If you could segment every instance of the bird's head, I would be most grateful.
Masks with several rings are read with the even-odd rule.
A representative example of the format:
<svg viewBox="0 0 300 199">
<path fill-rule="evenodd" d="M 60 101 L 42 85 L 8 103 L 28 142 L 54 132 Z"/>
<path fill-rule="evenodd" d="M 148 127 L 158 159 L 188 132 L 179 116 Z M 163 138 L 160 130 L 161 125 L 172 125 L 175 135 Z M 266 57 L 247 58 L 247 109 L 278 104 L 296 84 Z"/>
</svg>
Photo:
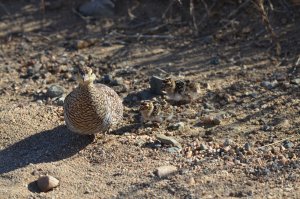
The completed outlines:
<svg viewBox="0 0 300 199">
<path fill-rule="evenodd" d="M 86 66 L 82 66 L 78 67 L 78 69 L 77 78 L 79 82 L 79 84 L 84 85 L 88 85 L 93 83 L 96 78 L 96 76 L 93 72 L 91 68 Z"/>
</svg>

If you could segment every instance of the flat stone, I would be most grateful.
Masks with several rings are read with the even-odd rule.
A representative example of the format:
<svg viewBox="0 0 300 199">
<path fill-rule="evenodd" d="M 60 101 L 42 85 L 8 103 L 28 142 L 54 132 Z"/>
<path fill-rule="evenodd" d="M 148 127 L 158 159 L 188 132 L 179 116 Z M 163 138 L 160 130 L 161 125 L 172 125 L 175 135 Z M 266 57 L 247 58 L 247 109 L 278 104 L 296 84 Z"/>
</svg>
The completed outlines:
<svg viewBox="0 0 300 199">
<path fill-rule="evenodd" d="M 162 166 L 157 168 L 154 173 L 160 178 L 163 178 L 175 173 L 178 170 L 177 167 L 170 165 L 166 165 L 168 166 Z"/>
<path fill-rule="evenodd" d="M 181 149 L 182 147 L 180 143 L 178 141 L 171 137 L 165 136 L 167 135 L 160 134 L 156 134 L 156 139 L 160 141 L 161 143 L 171 145 L 177 147 Z"/>
<path fill-rule="evenodd" d="M 161 78 L 156 76 L 152 76 L 150 79 L 150 91 L 154 94 L 160 95 L 164 93 L 162 93 L 163 85 L 163 79 Z"/>
<path fill-rule="evenodd" d="M 55 85 L 51 85 L 47 90 L 46 95 L 51 98 L 57 97 L 61 97 L 63 95 L 64 91 L 64 90 L 61 86 Z"/>
</svg>

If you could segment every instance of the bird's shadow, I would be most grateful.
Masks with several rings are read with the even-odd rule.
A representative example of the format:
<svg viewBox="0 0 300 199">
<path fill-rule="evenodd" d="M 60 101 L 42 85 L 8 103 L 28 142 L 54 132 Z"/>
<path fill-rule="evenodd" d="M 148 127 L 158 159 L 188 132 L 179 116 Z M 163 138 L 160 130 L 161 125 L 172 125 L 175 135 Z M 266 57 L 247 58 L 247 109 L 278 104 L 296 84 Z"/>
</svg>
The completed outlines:
<svg viewBox="0 0 300 199">
<path fill-rule="evenodd" d="M 93 136 L 85 136 L 76 134 L 69 131 L 65 125 L 61 125 L 53 129 L 44 131 L 30 136 L 0 151 L 0 174 L 6 173 L 15 170 L 19 168 L 23 168 L 31 163 L 34 164 L 38 163 L 51 162 L 61 160 L 70 157 L 74 155 L 84 148 L 95 139 Z"/>
</svg>

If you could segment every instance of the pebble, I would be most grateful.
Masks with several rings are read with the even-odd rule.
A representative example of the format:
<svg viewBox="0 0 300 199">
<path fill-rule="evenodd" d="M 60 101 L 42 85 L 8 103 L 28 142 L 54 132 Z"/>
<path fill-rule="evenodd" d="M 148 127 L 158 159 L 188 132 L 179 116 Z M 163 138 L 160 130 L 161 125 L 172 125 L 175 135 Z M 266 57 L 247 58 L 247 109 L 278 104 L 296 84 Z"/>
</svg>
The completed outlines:
<svg viewBox="0 0 300 199">
<path fill-rule="evenodd" d="M 97 16 L 112 17 L 114 14 L 114 9 L 115 5 L 114 1 L 108 0 L 92 0 L 94 1 L 90 1 L 83 4 L 78 8 L 78 10 L 82 15 L 87 16 L 92 16 L 96 17 Z"/>
<path fill-rule="evenodd" d="M 246 144 L 245 142 L 244 148 L 246 151 L 250 151 L 251 149 L 251 145 L 248 141 Z"/>
<path fill-rule="evenodd" d="M 54 176 L 47 175 L 46 176 L 42 176 L 37 180 L 37 184 L 40 190 L 44 192 L 46 192 L 58 186 L 59 184 L 59 180 L 53 177 Z"/>
<path fill-rule="evenodd" d="M 278 82 L 279 81 L 275 80 L 271 82 L 269 81 L 263 81 L 261 84 L 261 86 L 270 90 L 274 88 L 278 85 Z"/>
<path fill-rule="evenodd" d="M 187 182 L 188 185 L 190 186 L 194 186 L 195 184 L 196 183 L 194 178 L 192 177 L 190 177 Z"/>
<path fill-rule="evenodd" d="M 183 130 L 185 126 L 184 122 L 177 122 L 179 123 L 171 124 L 168 128 L 168 129 L 173 130 Z"/>
<path fill-rule="evenodd" d="M 211 115 L 207 115 L 200 118 L 202 124 L 211 125 L 217 125 L 221 124 L 221 119 L 219 117 L 215 117 Z"/>
<path fill-rule="evenodd" d="M 64 91 L 64 90 L 61 86 L 55 85 L 51 85 L 48 89 L 46 95 L 51 98 L 57 97 L 61 97 L 63 95 Z"/>
<path fill-rule="evenodd" d="M 159 167 L 155 170 L 155 174 L 160 178 L 162 178 L 167 177 L 167 176 L 172 174 L 176 172 L 177 172 L 178 168 L 177 170 L 177 167 L 170 165 L 166 165 L 168 166 L 163 166 Z"/>
<path fill-rule="evenodd" d="M 291 81 L 292 84 L 300 85 L 300 78 L 297 78 L 292 80 Z"/>
<path fill-rule="evenodd" d="M 63 97 L 58 98 L 56 102 L 58 106 L 63 106 L 64 104 L 65 96 L 61 96 Z"/>
<path fill-rule="evenodd" d="M 291 141 L 287 140 L 286 139 L 283 143 L 283 146 L 288 149 L 288 148 L 292 148 L 294 145 Z"/>
<path fill-rule="evenodd" d="M 201 143 L 200 146 L 200 150 L 207 150 L 208 148 L 205 144 Z"/>
<path fill-rule="evenodd" d="M 181 149 L 182 147 L 180 143 L 178 141 L 171 137 L 166 136 L 162 134 L 156 134 L 156 139 L 160 141 L 161 143 L 171 145 L 177 147 Z"/>
<path fill-rule="evenodd" d="M 214 57 L 210 60 L 210 64 L 217 65 L 221 64 L 220 63 L 219 58 L 218 57 Z"/>
<path fill-rule="evenodd" d="M 265 125 L 261 128 L 261 130 L 266 131 L 273 131 L 275 128 L 273 126 Z"/>
<path fill-rule="evenodd" d="M 152 76 L 150 79 L 150 91 L 154 94 L 158 94 L 158 95 L 162 94 L 163 84 L 163 79 L 159 77 L 155 76 Z"/>
<path fill-rule="evenodd" d="M 223 146 L 230 146 L 234 144 L 234 143 L 231 139 L 227 138 L 226 138 L 223 144 Z"/>
<path fill-rule="evenodd" d="M 177 153 L 181 151 L 183 149 L 176 147 L 170 147 L 166 149 L 167 152 L 172 153 Z"/>
</svg>

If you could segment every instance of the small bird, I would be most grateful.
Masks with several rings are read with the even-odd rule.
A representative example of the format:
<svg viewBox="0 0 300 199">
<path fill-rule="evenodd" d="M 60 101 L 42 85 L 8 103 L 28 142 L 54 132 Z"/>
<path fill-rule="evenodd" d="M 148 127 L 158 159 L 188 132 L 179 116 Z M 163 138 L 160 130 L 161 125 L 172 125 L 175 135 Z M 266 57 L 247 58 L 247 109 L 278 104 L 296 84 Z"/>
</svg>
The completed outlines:
<svg viewBox="0 0 300 199">
<path fill-rule="evenodd" d="M 140 111 L 142 118 L 142 122 L 148 122 L 146 121 L 157 122 L 162 122 L 163 120 L 161 113 L 162 112 L 162 108 L 161 103 L 160 105 L 157 101 L 145 100 L 143 102 L 142 100 L 140 107 Z"/>
<path fill-rule="evenodd" d="M 163 89 L 166 93 L 169 100 L 177 102 L 190 102 L 195 100 L 199 97 L 200 89 L 200 84 L 196 82 L 190 80 L 186 80 L 182 79 L 177 80 L 173 79 L 175 78 L 169 77 L 163 80 Z"/>
<path fill-rule="evenodd" d="M 112 127 L 122 120 L 123 114 L 123 106 L 122 101 L 118 95 L 114 90 L 107 86 L 102 84 L 93 84 L 96 77 L 91 68 L 87 67 L 79 67 L 78 73 L 78 77 L 79 85 L 70 93 L 66 96 L 64 103 L 64 117 L 66 125 L 70 130 L 76 133 L 81 134 L 89 134 L 104 133 L 108 131 Z"/>
<path fill-rule="evenodd" d="M 173 110 L 172 108 L 167 106 L 167 102 L 163 99 L 157 100 L 159 99 L 154 98 L 153 100 L 145 100 L 141 102 L 140 109 L 141 116 L 142 122 L 143 123 L 150 121 L 153 123 L 161 123 L 166 120 L 171 120 L 173 116 Z"/>
</svg>

